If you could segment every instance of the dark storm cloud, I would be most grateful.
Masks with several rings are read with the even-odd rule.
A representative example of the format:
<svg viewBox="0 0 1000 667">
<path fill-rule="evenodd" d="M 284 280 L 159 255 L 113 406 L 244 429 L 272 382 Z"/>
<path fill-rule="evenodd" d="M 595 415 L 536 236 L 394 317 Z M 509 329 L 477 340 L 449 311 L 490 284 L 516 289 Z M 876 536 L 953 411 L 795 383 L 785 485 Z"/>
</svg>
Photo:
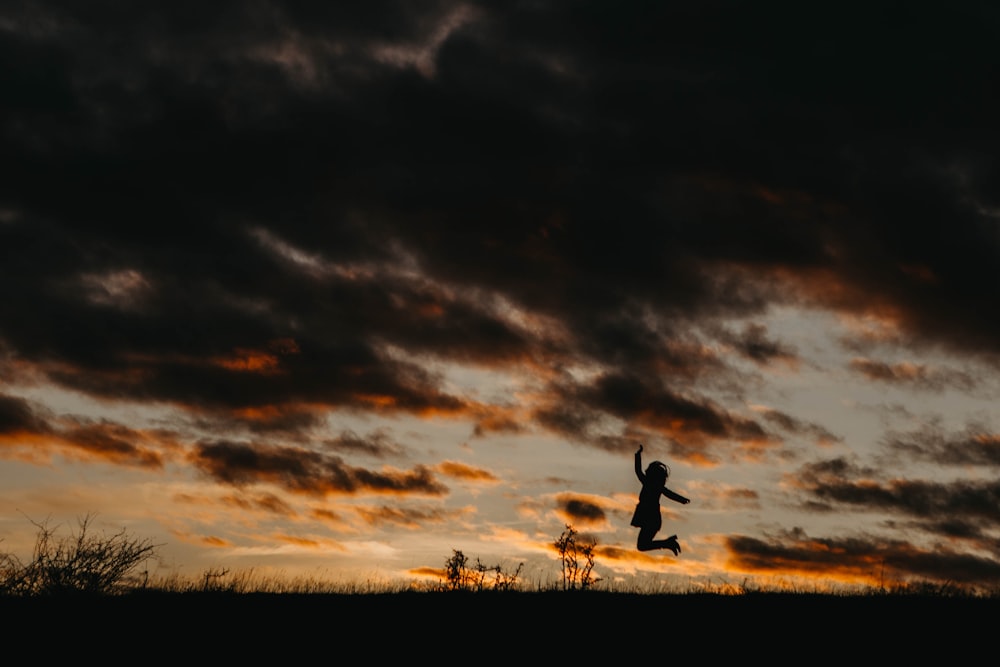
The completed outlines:
<svg viewBox="0 0 1000 667">
<path fill-rule="evenodd" d="M 851 512 L 883 515 L 882 528 L 906 533 L 908 541 L 866 535 L 831 538 L 807 538 L 800 532 L 763 540 L 742 536 L 728 540 L 733 562 L 760 572 L 788 569 L 805 573 L 824 566 L 818 561 L 826 561 L 838 577 L 882 585 L 872 574 L 884 565 L 888 577 L 964 583 L 987 584 L 998 579 L 996 561 L 968 552 L 1000 554 L 994 528 L 1000 518 L 1000 481 L 989 479 L 948 479 L 946 466 L 991 465 L 990 454 L 996 443 L 996 436 L 976 427 L 969 427 L 964 434 L 952 435 L 933 425 L 908 434 L 890 434 L 883 440 L 889 454 L 880 468 L 862 466 L 842 456 L 805 465 L 786 480 L 805 494 L 803 508 L 846 515 Z M 895 459 L 933 462 L 942 466 L 940 482 L 908 478 L 900 474 L 892 474 Z"/>
<path fill-rule="evenodd" d="M 603 523 L 608 518 L 605 509 L 589 498 L 572 494 L 561 494 L 557 498 L 557 509 L 566 519 L 570 525 L 593 525 Z"/>
<path fill-rule="evenodd" d="M 832 433 L 824 427 L 818 424 L 805 422 L 780 411 L 774 410 L 767 410 L 763 414 L 765 420 L 776 425 L 785 431 L 795 435 L 800 435 L 814 439 L 817 443 L 826 445 L 841 442 L 843 438 Z"/>
<path fill-rule="evenodd" d="M 362 454 L 379 458 L 398 458 L 404 455 L 405 449 L 400 445 L 394 442 L 387 434 L 377 431 L 365 436 L 358 435 L 352 431 L 343 431 L 336 437 L 324 441 L 323 446 L 335 452 L 351 454 Z"/>
<path fill-rule="evenodd" d="M 847 483 L 836 485 L 816 486 L 811 491 L 820 499 L 844 503 L 868 510 L 905 514 L 924 518 L 958 516 L 968 519 L 975 519 L 987 525 L 994 525 L 1000 517 L 1000 481 L 939 483 L 922 481 L 900 480 L 879 485 Z"/>
<path fill-rule="evenodd" d="M 357 512 L 365 522 L 371 525 L 390 523 L 412 529 L 419 529 L 425 527 L 429 524 L 439 524 L 459 520 L 465 515 L 465 510 L 447 510 L 440 508 L 429 508 L 425 509 L 413 508 L 405 508 L 381 506 L 377 508 L 359 508 Z"/>
<path fill-rule="evenodd" d="M 807 494 L 806 506 L 823 511 L 882 513 L 894 519 L 901 517 L 912 527 L 946 538 L 967 537 L 982 547 L 991 543 L 991 532 L 1000 519 L 1000 480 L 984 480 L 926 481 L 896 477 L 862 469 L 840 458 L 803 466 L 794 478 L 794 483 Z"/>
<path fill-rule="evenodd" d="M 200 443 L 190 455 L 191 462 L 203 472 L 224 483 L 240 486 L 269 483 L 278 485 L 289 491 L 312 495 L 343 494 L 413 494 L 439 496 L 447 493 L 447 488 L 436 480 L 429 469 L 420 465 L 411 471 L 389 471 L 377 472 L 347 465 L 339 458 L 304 449 L 228 442 Z"/>
<path fill-rule="evenodd" d="M 915 579 L 928 581 L 991 586 L 1000 580 L 1000 565 L 994 560 L 943 548 L 928 550 L 902 541 L 871 538 L 821 539 L 808 537 L 802 530 L 793 530 L 788 533 L 763 539 L 744 536 L 730 536 L 726 541 L 730 564 L 743 570 L 763 574 L 787 575 L 794 572 L 803 574 L 822 573 L 833 578 L 879 586 Z"/>
<path fill-rule="evenodd" d="M 262 511 L 283 516 L 294 516 L 296 511 L 286 502 L 274 494 L 268 493 L 258 493 L 259 494 L 226 495 L 221 500 L 222 504 L 234 506 L 240 509 Z"/>
<path fill-rule="evenodd" d="M 764 441 L 770 437 L 756 421 L 733 413 L 707 399 L 687 396 L 673 391 L 660 377 L 622 372 L 610 372 L 600 376 L 588 386 L 576 388 L 573 394 L 566 397 L 566 402 L 582 404 L 659 433 L 668 438 L 675 438 L 682 443 L 689 442 L 694 449 L 699 449 L 705 442 L 734 441 Z"/>
<path fill-rule="evenodd" d="M 129 465 L 137 465 L 150 468 L 161 468 L 163 464 L 163 456 L 160 452 L 138 445 L 149 439 L 144 433 L 131 428 L 106 421 L 98 422 L 83 421 L 63 430 L 61 434 L 62 439 L 73 447 L 110 462 Z"/>
<path fill-rule="evenodd" d="M 777 362 L 796 363 L 798 359 L 798 355 L 795 349 L 767 335 L 767 328 L 762 325 L 748 324 L 741 333 L 723 332 L 718 336 L 720 341 L 725 342 L 733 346 L 739 354 L 756 363 L 764 365 Z"/>
<path fill-rule="evenodd" d="M 12 449 L 32 449 L 35 454 L 51 454 L 56 452 L 73 457 L 82 457 L 121 465 L 160 469 L 164 463 L 164 453 L 175 445 L 173 433 L 166 431 L 141 431 L 106 419 L 94 420 L 67 415 L 57 416 L 40 404 L 22 399 L 0 394 L 0 446 L 6 445 Z"/>
<path fill-rule="evenodd" d="M 857 358 L 850 361 L 850 369 L 872 380 L 894 385 L 939 392 L 951 388 L 967 392 L 973 390 L 978 384 L 977 379 L 968 373 L 946 368 L 937 368 L 923 364 L 903 362 L 892 364 L 864 358 Z"/>
<path fill-rule="evenodd" d="M 759 363 L 795 362 L 797 352 L 754 324 L 735 334 L 722 325 L 730 317 L 752 319 L 785 302 L 891 319 L 902 343 L 933 343 L 975 354 L 1000 353 L 1000 310 L 991 307 L 997 292 L 997 154 L 996 13 L 986 4 L 935 12 L 866 10 L 865 17 L 802 6 L 607 4 L 553 1 L 528 4 L 371 2 L 355 6 L 306 2 L 87 4 L 55 1 L 7 4 L 0 16 L 0 304 L 0 347 L 22 370 L 97 397 L 171 403 L 198 417 L 278 435 L 310 432 L 330 409 L 451 416 L 482 414 L 415 360 L 554 368 L 577 362 L 604 370 L 566 395 L 579 404 L 538 410 L 538 425 L 606 446 L 590 427 L 609 415 L 640 429 L 693 444 L 764 441 L 770 437 L 757 421 L 717 406 L 701 392 L 729 376 L 727 360 L 704 351 L 693 330 Z M 293 485 L 325 485 L 272 460 Z M 199 463 L 225 479 L 213 462 L 227 452 L 208 447 Z M 520 325 L 524 313 L 552 326 Z M 306 457 L 320 472 L 340 467 Z"/>
<path fill-rule="evenodd" d="M 882 439 L 891 454 L 913 460 L 923 460 L 943 465 L 964 466 L 972 465 L 993 468 L 1000 467 L 1000 435 L 982 427 L 972 426 L 961 432 L 949 433 L 937 425 L 929 424 L 917 430 L 905 433 L 897 432 L 890 432 Z"/>
<path fill-rule="evenodd" d="M 0 436 L 22 432 L 35 433 L 49 433 L 51 429 L 47 422 L 46 412 L 42 406 L 33 404 L 26 400 L 16 397 L 0 394 Z"/>
</svg>

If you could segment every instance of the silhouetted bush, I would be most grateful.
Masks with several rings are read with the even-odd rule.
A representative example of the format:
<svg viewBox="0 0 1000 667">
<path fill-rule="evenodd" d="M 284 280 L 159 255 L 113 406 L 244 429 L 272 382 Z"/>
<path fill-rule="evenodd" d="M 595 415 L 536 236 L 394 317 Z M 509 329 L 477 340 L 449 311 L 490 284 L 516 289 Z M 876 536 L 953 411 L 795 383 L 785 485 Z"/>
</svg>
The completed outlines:
<svg viewBox="0 0 1000 667">
<path fill-rule="evenodd" d="M 453 591 L 462 590 L 482 591 L 487 589 L 499 591 L 506 591 L 516 589 L 517 581 L 524 564 L 520 563 L 514 572 L 505 572 L 500 564 L 486 567 L 477 556 L 475 567 L 468 568 L 468 559 L 463 552 L 453 549 L 453 554 L 446 562 L 445 572 L 446 588 Z"/>
<path fill-rule="evenodd" d="M 126 582 L 126 578 L 138 565 L 155 556 L 157 546 L 146 540 L 132 537 L 124 529 L 112 535 L 94 535 L 89 533 L 91 519 L 89 515 L 79 520 L 79 533 L 59 539 L 46 522 L 41 523 L 31 522 L 39 528 L 31 561 L 24 564 L 14 554 L 0 553 L 0 594 L 12 596 L 36 596 L 78 594 L 112 594 Z"/>
</svg>

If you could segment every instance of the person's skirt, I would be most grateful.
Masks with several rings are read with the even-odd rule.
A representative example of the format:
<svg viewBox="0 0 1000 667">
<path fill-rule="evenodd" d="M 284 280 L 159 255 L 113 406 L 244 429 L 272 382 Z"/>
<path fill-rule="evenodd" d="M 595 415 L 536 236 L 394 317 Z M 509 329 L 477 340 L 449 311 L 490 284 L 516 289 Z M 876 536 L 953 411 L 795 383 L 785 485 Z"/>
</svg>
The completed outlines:
<svg viewBox="0 0 1000 667">
<path fill-rule="evenodd" d="M 662 526 L 662 520 L 659 505 L 644 504 L 640 502 L 636 506 L 630 522 L 631 526 L 640 528 L 651 529 L 658 532 Z"/>
</svg>

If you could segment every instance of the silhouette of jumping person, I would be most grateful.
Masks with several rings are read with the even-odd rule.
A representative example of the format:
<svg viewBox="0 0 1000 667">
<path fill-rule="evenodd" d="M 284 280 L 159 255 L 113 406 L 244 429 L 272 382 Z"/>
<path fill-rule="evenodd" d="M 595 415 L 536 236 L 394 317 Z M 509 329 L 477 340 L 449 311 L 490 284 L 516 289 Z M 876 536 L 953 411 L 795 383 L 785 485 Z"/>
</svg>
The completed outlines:
<svg viewBox="0 0 1000 667">
<path fill-rule="evenodd" d="M 646 469 L 645 474 L 642 470 L 641 455 L 644 447 L 640 444 L 634 459 L 635 473 L 642 485 L 639 495 L 639 500 L 629 525 L 640 528 L 637 540 L 637 550 L 646 551 L 661 549 L 670 549 L 676 557 L 681 551 L 675 534 L 666 539 L 654 540 L 654 536 L 658 533 L 662 526 L 659 498 L 661 494 L 672 500 L 685 505 L 691 500 L 665 487 L 665 483 L 669 475 L 669 468 L 660 461 L 653 461 Z"/>
</svg>

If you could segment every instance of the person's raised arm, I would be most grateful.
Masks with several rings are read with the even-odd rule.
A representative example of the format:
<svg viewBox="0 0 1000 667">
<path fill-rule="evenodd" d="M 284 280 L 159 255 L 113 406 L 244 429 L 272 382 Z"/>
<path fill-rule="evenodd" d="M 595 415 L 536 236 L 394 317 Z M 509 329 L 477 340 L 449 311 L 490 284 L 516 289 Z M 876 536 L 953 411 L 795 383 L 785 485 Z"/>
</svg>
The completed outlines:
<svg viewBox="0 0 1000 667">
<path fill-rule="evenodd" d="M 641 458 L 641 454 L 643 450 L 643 447 L 640 443 L 639 447 L 634 456 L 634 461 L 635 473 L 640 483 L 645 483 L 645 476 L 642 470 Z"/>
<path fill-rule="evenodd" d="M 661 494 L 676 502 L 683 504 L 687 504 L 691 501 L 689 499 L 673 491 L 666 487 L 664 487 Z"/>
</svg>

